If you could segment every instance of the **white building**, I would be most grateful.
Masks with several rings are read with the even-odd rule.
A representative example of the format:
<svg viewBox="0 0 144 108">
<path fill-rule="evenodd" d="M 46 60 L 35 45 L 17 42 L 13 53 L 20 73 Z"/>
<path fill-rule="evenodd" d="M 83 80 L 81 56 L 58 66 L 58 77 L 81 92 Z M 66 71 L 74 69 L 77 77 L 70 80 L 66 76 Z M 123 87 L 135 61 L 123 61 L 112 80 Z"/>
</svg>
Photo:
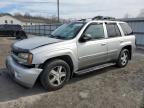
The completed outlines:
<svg viewBox="0 0 144 108">
<path fill-rule="evenodd" d="M 23 25 L 21 21 L 9 15 L 0 15 L 0 24 L 16 24 Z"/>
<path fill-rule="evenodd" d="M 4 15 L 0 15 L 0 24 L 13 24 L 26 25 L 40 25 L 45 24 L 44 21 L 40 20 L 26 19 L 21 20 L 14 17 L 8 14 Z"/>
</svg>

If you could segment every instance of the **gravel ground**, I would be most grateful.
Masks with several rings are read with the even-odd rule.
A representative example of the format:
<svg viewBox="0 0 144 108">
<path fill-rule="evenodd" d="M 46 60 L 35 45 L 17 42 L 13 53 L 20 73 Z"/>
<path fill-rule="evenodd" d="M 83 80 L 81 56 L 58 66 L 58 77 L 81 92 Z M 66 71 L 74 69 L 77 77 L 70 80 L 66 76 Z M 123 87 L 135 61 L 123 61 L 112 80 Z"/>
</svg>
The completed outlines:
<svg viewBox="0 0 144 108">
<path fill-rule="evenodd" d="M 9 53 L 10 49 L 10 44 L 14 42 L 14 38 L 0 38 L 0 108 L 144 108 L 143 104 L 144 96 L 144 61 L 144 51 L 137 50 L 134 56 L 133 60 L 129 63 L 127 67 L 123 68 L 117 68 L 113 66 L 103 69 L 87 74 L 79 76 L 76 76 L 72 79 L 69 82 L 65 87 L 57 91 L 49 92 L 48 92 L 44 90 L 39 82 L 37 82 L 33 89 L 26 89 L 21 86 L 20 86 L 10 79 L 5 68 L 4 63 L 6 55 Z"/>
</svg>

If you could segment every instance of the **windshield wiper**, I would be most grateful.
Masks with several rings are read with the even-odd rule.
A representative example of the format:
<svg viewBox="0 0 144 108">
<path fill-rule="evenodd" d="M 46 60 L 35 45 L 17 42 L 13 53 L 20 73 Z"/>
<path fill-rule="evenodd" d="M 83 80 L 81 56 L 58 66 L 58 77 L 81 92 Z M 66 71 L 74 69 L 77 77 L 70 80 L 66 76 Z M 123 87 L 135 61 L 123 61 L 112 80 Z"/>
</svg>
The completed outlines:
<svg viewBox="0 0 144 108">
<path fill-rule="evenodd" d="M 55 36 L 51 34 L 48 36 L 51 38 L 64 39 L 68 38 L 67 37 L 57 36 Z"/>
<path fill-rule="evenodd" d="M 48 37 L 53 38 L 55 36 L 51 34 L 49 35 L 48 36 Z"/>
<path fill-rule="evenodd" d="M 54 36 L 55 38 L 60 39 L 66 39 L 66 37 L 58 36 Z"/>
<path fill-rule="evenodd" d="M 52 38 L 62 39 L 66 39 L 66 37 L 58 36 L 51 35 Z"/>
</svg>

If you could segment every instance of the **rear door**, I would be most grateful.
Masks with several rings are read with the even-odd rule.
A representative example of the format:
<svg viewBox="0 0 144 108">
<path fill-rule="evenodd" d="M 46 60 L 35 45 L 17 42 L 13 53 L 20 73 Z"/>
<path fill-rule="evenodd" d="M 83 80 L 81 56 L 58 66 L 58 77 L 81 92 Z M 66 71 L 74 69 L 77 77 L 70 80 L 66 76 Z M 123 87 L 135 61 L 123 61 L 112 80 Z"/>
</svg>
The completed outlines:
<svg viewBox="0 0 144 108">
<path fill-rule="evenodd" d="M 111 61 L 116 60 L 118 58 L 120 49 L 120 46 L 123 41 L 122 35 L 119 28 L 117 23 L 105 23 L 106 25 L 108 40 L 107 38 L 108 46 L 108 60 Z"/>
</svg>

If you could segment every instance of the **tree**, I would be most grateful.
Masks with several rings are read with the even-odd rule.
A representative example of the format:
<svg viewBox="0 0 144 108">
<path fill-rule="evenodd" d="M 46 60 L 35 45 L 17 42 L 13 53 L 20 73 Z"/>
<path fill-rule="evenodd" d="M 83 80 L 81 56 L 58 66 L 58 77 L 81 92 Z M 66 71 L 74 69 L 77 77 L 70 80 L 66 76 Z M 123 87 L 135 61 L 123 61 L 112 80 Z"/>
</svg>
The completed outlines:
<svg viewBox="0 0 144 108">
<path fill-rule="evenodd" d="M 24 17 L 29 18 L 31 17 L 30 13 L 26 12 L 24 15 Z"/>
<path fill-rule="evenodd" d="M 14 16 L 23 16 L 21 13 L 17 12 L 18 13 L 14 13 Z"/>
<path fill-rule="evenodd" d="M 129 18 L 129 14 L 127 12 L 124 16 L 124 18 Z"/>
<path fill-rule="evenodd" d="M 130 14 L 126 13 L 124 16 L 124 18 L 133 18 Z"/>
<path fill-rule="evenodd" d="M 140 12 L 137 17 L 141 17 L 144 18 L 144 9 L 141 9 Z"/>
</svg>

